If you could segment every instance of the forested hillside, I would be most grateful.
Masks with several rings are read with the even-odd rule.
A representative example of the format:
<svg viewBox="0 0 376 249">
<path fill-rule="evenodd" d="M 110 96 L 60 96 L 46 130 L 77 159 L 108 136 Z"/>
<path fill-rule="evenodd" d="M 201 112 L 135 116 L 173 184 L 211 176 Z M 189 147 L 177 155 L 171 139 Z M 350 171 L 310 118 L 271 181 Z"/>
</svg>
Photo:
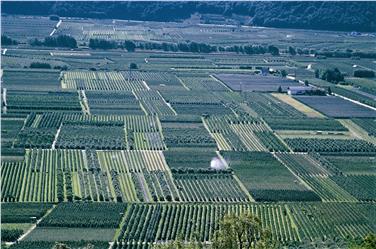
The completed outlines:
<svg viewBox="0 0 376 249">
<path fill-rule="evenodd" d="M 376 2 L 264 2 L 148 2 L 113 2 L 109 1 L 89 2 L 72 2 L 68 1 L 60 2 L 45 2 L 41 1 L 25 2 L 16 2 L 2 1 L 2 12 L 10 14 L 45 15 L 56 14 L 62 16 L 79 17 L 129 19 L 140 20 L 167 21 L 179 21 L 190 17 L 192 13 L 209 14 L 221 14 L 229 18 L 234 15 L 247 16 L 251 17 L 248 24 L 271 27 L 315 29 L 351 31 L 361 31 L 376 32 L 376 23 L 374 17 L 376 10 Z"/>
</svg>

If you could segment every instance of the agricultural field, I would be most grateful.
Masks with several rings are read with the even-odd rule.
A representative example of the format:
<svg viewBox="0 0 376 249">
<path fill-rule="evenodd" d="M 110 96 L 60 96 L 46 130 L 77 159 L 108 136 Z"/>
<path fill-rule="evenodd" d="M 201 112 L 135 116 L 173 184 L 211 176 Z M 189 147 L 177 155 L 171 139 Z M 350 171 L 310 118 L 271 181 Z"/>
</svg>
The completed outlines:
<svg viewBox="0 0 376 249">
<path fill-rule="evenodd" d="M 338 172 L 335 167 L 325 161 L 320 159 L 316 154 L 293 154 L 281 153 L 276 155 L 278 159 L 296 175 L 319 196 L 323 202 L 341 201 L 344 202 L 352 202 L 356 201 L 356 198 L 342 188 L 331 179 L 337 177 Z M 343 178 L 339 175 L 338 177 Z"/>
<path fill-rule="evenodd" d="M 367 118 L 363 119 L 352 119 L 353 122 L 358 125 L 367 132 L 369 136 L 371 136 L 375 137 L 376 135 L 376 123 L 375 119 Z"/>
<path fill-rule="evenodd" d="M 88 121 L 90 122 L 82 121 L 64 121 L 60 129 L 56 143 L 56 148 L 67 149 L 90 149 L 94 148 L 99 149 L 122 149 L 126 148 L 126 142 L 124 126 L 124 122 L 112 122 Z"/>
<path fill-rule="evenodd" d="M 214 148 L 206 147 L 207 148 L 199 147 L 200 148 L 194 147 L 170 147 L 169 149 L 163 152 L 168 165 L 171 169 L 173 171 L 181 169 L 183 170 L 190 169 L 209 169 L 211 160 L 217 156 Z M 193 158 L 192 155 L 196 155 Z"/>
<path fill-rule="evenodd" d="M 274 130 L 297 130 L 320 131 L 346 131 L 348 130 L 335 119 L 319 118 L 301 118 L 291 119 L 267 117 L 265 120 L 270 127 Z"/>
<path fill-rule="evenodd" d="M 147 85 L 140 79 L 128 77 L 120 72 L 101 72 L 79 71 L 68 71 L 63 74 L 62 78 L 61 83 L 63 89 L 91 90 L 106 91 L 125 91 L 140 90 L 147 89 Z"/>
<path fill-rule="evenodd" d="M 1 154 L 3 156 L 11 156 L 9 157 L 16 156 L 20 156 L 22 157 L 24 153 L 24 149 L 20 148 L 15 148 L 14 145 L 18 135 L 23 127 L 24 126 L 25 118 L 19 117 L 5 117 L 5 115 L 3 115 L 1 121 L 1 149 L 2 147 Z"/>
<path fill-rule="evenodd" d="M 263 229 L 267 229 L 282 248 L 321 248 L 321 243 L 332 243 L 334 248 L 345 248 L 342 244 L 376 232 L 376 193 L 376 96 L 375 77 L 361 78 L 353 77 L 355 62 L 359 68 L 374 70 L 374 33 L 351 34 L 346 32 L 311 30 L 247 26 L 248 21 L 235 15 L 228 19 L 214 15 L 193 16 L 186 22 L 167 22 L 106 19 L 104 11 L 101 19 L 72 17 L 38 16 L 2 15 L 2 34 L 18 42 L 2 46 L 1 53 L 1 218 L 2 248 L 17 249 L 52 249 L 57 241 L 74 249 L 155 249 L 156 244 L 163 244 L 176 240 L 203 242 L 207 246 L 211 245 L 224 215 L 250 213 L 259 218 Z M 336 84 L 321 78 L 325 70 L 337 68 L 343 73 L 344 80 Z M 46 45 L 45 40 L 62 40 L 61 34 L 75 39 L 77 47 Z M 312 85 L 323 92 L 288 93 L 289 87 Z M 319 53 L 351 50 L 351 56 L 323 58 Z M 115 48 L 92 47 L 94 42 Z M 90 12 L 93 17 L 103 12 Z M 218 24 L 223 19 L 228 25 Z"/>
<path fill-rule="evenodd" d="M 249 200 L 247 193 L 242 190 L 239 184 L 231 173 L 232 172 L 217 173 L 205 172 L 193 173 L 186 172 L 184 173 L 175 173 L 173 176 L 183 201 L 190 202 L 240 202 Z"/>
<path fill-rule="evenodd" d="M 32 38 L 44 38 L 50 35 L 54 28 L 57 23 L 57 21 L 50 20 L 48 17 L 30 16 L 19 17 L 17 16 L 3 16 L 1 22 L 4 29 L 1 33 L 17 39 L 24 42 Z"/>
<path fill-rule="evenodd" d="M 288 80 L 284 78 L 275 77 L 267 76 L 254 75 L 240 74 L 216 74 L 215 77 L 223 82 L 234 91 L 247 91 L 270 92 L 276 92 L 280 86 L 286 91 L 288 87 L 296 86 L 300 86 L 300 84 L 296 82 Z"/>
<path fill-rule="evenodd" d="M 204 119 L 204 121 L 214 139 L 215 139 L 220 150 L 229 151 L 229 150 L 240 151 L 284 151 L 288 150 L 281 140 L 273 134 L 273 133 L 264 123 L 261 119 L 248 116 L 240 118 L 236 116 L 229 115 L 225 116 L 213 116 Z"/>
<path fill-rule="evenodd" d="M 344 174 L 355 175 L 376 175 L 376 170 L 375 172 L 376 164 L 376 159 L 373 155 L 367 156 L 356 156 L 352 155 L 354 156 L 325 156 L 325 160 L 329 162 Z"/>
<path fill-rule="evenodd" d="M 162 122 L 162 126 L 164 139 L 168 148 L 181 147 L 216 147 L 215 140 L 211 136 L 207 129 L 205 127 L 201 120 L 197 122 Z"/>
<path fill-rule="evenodd" d="M 142 205 L 136 204 L 129 207 L 125 220 L 124 225 L 117 240 L 121 243 L 125 245 L 133 241 L 147 242 L 171 240 L 182 234 L 187 241 L 194 236 L 195 231 L 200 231 L 199 236 L 199 241 L 206 241 L 212 239 L 214 228 L 218 223 L 219 217 L 228 212 L 235 213 L 243 212 L 247 210 L 253 213 L 258 213 L 266 226 L 276 224 L 271 230 L 273 237 L 280 239 L 282 241 L 289 241 L 297 239 L 297 231 L 293 228 L 289 216 L 283 214 L 285 209 L 282 205 L 275 204 L 263 205 L 225 205 L 221 204 L 211 205 L 206 204 L 202 205 L 198 204 L 174 205 Z M 278 219 L 278 226 L 274 221 Z"/>
<path fill-rule="evenodd" d="M 38 91 L 43 91 L 47 90 L 52 91 L 56 91 L 60 90 L 60 86 L 59 81 L 60 73 L 58 70 L 28 69 L 8 69 L 3 72 L 3 88 L 10 90 Z"/>
<path fill-rule="evenodd" d="M 5 113 L 20 113 L 43 112 L 81 112 L 82 109 L 80 104 L 80 100 L 77 92 L 53 92 L 31 91 L 24 91 L 8 90 L 3 98 Z"/>
<path fill-rule="evenodd" d="M 158 91 L 152 90 L 143 90 L 141 91 L 136 91 L 134 92 L 137 98 L 148 115 L 170 116 L 176 115 L 176 111 L 172 108 L 170 104 L 167 103 L 164 99 L 159 93 Z"/>
<path fill-rule="evenodd" d="M 306 187 L 303 182 L 297 178 L 282 164 L 271 154 L 264 152 L 223 152 L 223 156 L 227 162 L 229 160 L 229 166 L 234 170 L 235 174 L 250 192 L 253 198 L 257 201 L 314 201 L 318 200 L 318 196 Z M 273 174 L 269 174 L 272 170 Z"/>
<path fill-rule="evenodd" d="M 323 139 L 311 138 L 286 138 L 284 139 L 289 146 L 295 152 L 311 152 L 332 153 L 341 154 L 352 153 L 356 154 L 357 153 L 361 154 L 363 153 L 367 154 L 368 153 L 376 153 L 376 148 L 375 144 L 362 140 L 358 139 L 333 139 L 327 138 Z"/>
<path fill-rule="evenodd" d="M 139 102 L 136 98 L 132 92 L 105 92 L 85 91 L 81 91 L 82 95 L 87 99 L 88 108 L 91 114 L 97 114 L 99 115 L 104 114 L 109 115 L 107 114 L 122 115 L 144 115 L 144 112 L 141 107 Z"/>
<path fill-rule="evenodd" d="M 362 106 L 356 104 L 338 97 L 332 96 L 300 96 L 295 98 L 305 104 L 313 108 L 327 116 L 332 117 L 339 118 L 343 117 L 344 118 L 369 118 L 376 117 L 376 111 L 372 109 Z"/>
<path fill-rule="evenodd" d="M 252 92 L 246 92 L 242 94 L 245 100 L 245 101 L 250 108 L 260 116 L 264 118 L 265 117 L 281 117 L 285 118 L 288 117 L 296 119 L 297 118 L 303 118 L 307 116 L 304 114 L 286 103 L 282 102 L 271 94 Z"/>
</svg>

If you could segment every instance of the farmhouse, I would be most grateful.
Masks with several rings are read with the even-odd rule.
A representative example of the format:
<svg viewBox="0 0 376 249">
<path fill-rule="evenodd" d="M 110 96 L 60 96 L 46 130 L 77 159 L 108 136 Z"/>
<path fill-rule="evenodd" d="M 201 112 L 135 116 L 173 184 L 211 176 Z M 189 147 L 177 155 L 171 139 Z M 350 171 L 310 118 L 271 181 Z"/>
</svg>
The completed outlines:
<svg viewBox="0 0 376 249">
<path fill-rule="evenodd" d="M 287 93 L 290 95 L 303 95 L 308 92 L 314 90 L 314 88 L 309 86 L 291 86 L 290 88 L 289 86 Z"/>
</svg>

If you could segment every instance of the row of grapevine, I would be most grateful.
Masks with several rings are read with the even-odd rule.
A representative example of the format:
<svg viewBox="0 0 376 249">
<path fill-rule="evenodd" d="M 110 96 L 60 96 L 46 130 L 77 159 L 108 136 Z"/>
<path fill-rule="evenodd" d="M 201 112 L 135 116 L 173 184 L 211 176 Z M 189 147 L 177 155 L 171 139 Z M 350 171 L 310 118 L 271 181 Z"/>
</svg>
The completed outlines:
<svg viewBox="0 0 376 249">
<path fill-rule="evenodd" d="M 275 155 L 290 169 L 294 171 L 294 173 L 298 175 L 298 176 L 302 175 L 309 176 L 327 176 L 332 175 L 332 172 L 318 161 L 314 158 L 308 154 L 296 153 L 276 153 Z"/>
<path fill-rule="evenodd" d="M 141 99 L 140 102 L 146 111 L 149 115 L 158 115 L 162 116 L 163 115 L 176 115 L 176 113 L 173 108 L 162 99 Z"/>
<path fill-rule="evenodd" d="M 218 226 L 218 222 L 225 213 L 238 213 L 248 211 L 261 218 L 263 226 L 271 231 L 274 238 L 281 241 L 287 241 L 298 240 L 298 234 L 291 221 L 284 206 L 280 204 L 268 204 L 220 205 L 207 204 L 203 205 L 195 204 L 176 205 L 170 204 L 165 205 L 145 204 L 131 204 L 127 210 L 118 241 L 125 244 L 139 242 L 167 241 L 176 239 L 183 234 L 184 240 L 192 240 L 197 233 L 200 241 L 210 241 L 213 237 L 213 233 Z"/>
<path fill-rule="evenodd" d="M 131 192 L 134 197 L 133 200 L 149 201 L 179 201 L 180 199 L 179 195 L 164 157 L 161 151 L 99 151 L 98 156 L 102 167 L 119 177 L 118 180 L 121 186 L 120 187 L 123 193 L 127 193 L 125 188 L 123 186 L 130 185 L 132 190 Z M 113 185 L 116 186 L 115 182 Z"/>
<path fill-rule="evenodd" d="M 323 139 L 311 138 L 288 138 L 284 139 L 289 146 L 295 152 L 312 152 L 335 153 L 372 153 L 376 152 L 376 145 L 366 141 L 358 139 L 333 139 L 327 138 Z"/>
<path fill-rule="evenodd" d="M 318 238 L 325 239 L 332 237 L 340 237 L 344 238 L 351 237 L 351 238 L 362 237 L 371 232 L 375 232 L 375 229 L 371 221 L 364 216 L 363 211 L 363 206 L 360 204 L 342 203 L 344 204 L 328 203 L 318 203 L 312 204 L 300 203 L 298 204 L 293 204 L 285 205 L 289 215 L 297 227 L 298 227 L 299 237 L 313 240 Z"/>
<path fill-rule="evenodd" d="M 316 193 L 317 193 L 324 202 L 356 202 L 357 200 L 356 198 L 336 184 L 333 180 L 328 177 L 323 177 L 319 176 L 315 177 L 304 176 L 300 176 L 301 179 Z"/>
<path fill-rule="evenodd" d="M 173 176 L 183 201 L 190 202 L 236 202 L 249 201 L 248 193 L 244 192 L 239 184 L 235 179 L 232 173 L 208 173 L 204 174 L 196 173 L 194 174 L 191 173 L 187 174 L 174 174 Z"/>
<path fill-rule="evenodd" d="M 100 91 L 81 91 L 82 95 L 82 99 L 87 100 L 88 108 L 91 114 L 106 114 L 129 115 L 143 115 L 145 114 L 141 107 L 139 102 L 136 98 L 133 92 L 127 91 Z"/>
<path fill-rule="evenodd" d="M 6 99 L 7 103 L 6 107 L 7 113 L 15 113 L 46 112 L 50 111 L 55 112 L 68 112 L 79 113 L 82 109 L 80 103 L 79 95 L 75 92 L 44 92 L 40 91 L 30 92 L 11 90 L 7 91 L 7 97 Z"/>
<path fill-rule="evenodd" d="M 122 73 L 118 72 L 101 72 L 79 71 L 68 71 L 63 74 L 62 84 L 62 88 L 66 89 L 89 90 L 114 91 L 124 91 L 141 90 L 146 88 L 146 86 L 141 79 L 125 78 Z"/>
<path fill-rule="evenodd" d="M 207 91 L 229 91 L 229 89 L 219 81 L 209 77 L 210 76 L 202 77 L 196 77 L 178 76 L 182 81 L 185 86 L 192 90 Z"/>
<path fill-rule="evenodd" d="M 135 94 L 140 101 L 142 105 L 146 111 L 149 115 L 176 115 L 176 112 L 172 109 L 171 105 L 167 104 L 165 100 L 163 98 L 159 93 L 158 91 L 149 89 L 151 90 L 135 91 L 134 92 Z"/>
<path fill-rule="evenodd" d="M 288 151 L 288 149 L 285 144 L 270 131 L 256 131 L 258 132 L 254 132 L 254 133 L 256 136 L 267 149 L 267 150 L 272 151 L 279 151 L 283 152 Z"/>
<path fill-rule="evenodd" d="M 220 150 L 226 150 L 245 151 L 249 150 L 260 151 L 266 150 L 266 149 L 255 135 L 253 131 L 264 131 L 268 128 L 263 124 L 261 120 L 246 116 L 241 118 L 231 115 L 226 116 L 211 116 L 204 119 L 204 123 L 213 137 L 215 139 Z"/>
<path fill-rule="evenodd" d="M 259 115 L 262 117 L 276 117 L 287 118 L 285 117 L 292 118 L 305 118 L 304 114 L 298 111 L 298 110 L 287 104 L 282 102 L 276 98 L 269 94 L 263 93 L 249 92 L 245 92 L 243 96 L 245 99 L 248 106 L 252 109 Z"/>
</svg>

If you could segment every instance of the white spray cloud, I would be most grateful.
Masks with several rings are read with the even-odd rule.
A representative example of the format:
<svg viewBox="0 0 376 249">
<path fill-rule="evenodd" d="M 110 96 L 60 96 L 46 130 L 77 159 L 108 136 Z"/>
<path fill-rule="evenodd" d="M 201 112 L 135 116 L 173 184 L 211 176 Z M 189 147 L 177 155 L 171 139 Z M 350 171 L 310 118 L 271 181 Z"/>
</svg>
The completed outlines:
<svg viewBox="0 0 376 249">
<path fill-rule="evenodd" d="M 210 164 L 210 168 L 216 170 L 225 170 L 226 168 L 226 166 L 219 158 L 215 157 L 211 160 Z"/>
</svg>

